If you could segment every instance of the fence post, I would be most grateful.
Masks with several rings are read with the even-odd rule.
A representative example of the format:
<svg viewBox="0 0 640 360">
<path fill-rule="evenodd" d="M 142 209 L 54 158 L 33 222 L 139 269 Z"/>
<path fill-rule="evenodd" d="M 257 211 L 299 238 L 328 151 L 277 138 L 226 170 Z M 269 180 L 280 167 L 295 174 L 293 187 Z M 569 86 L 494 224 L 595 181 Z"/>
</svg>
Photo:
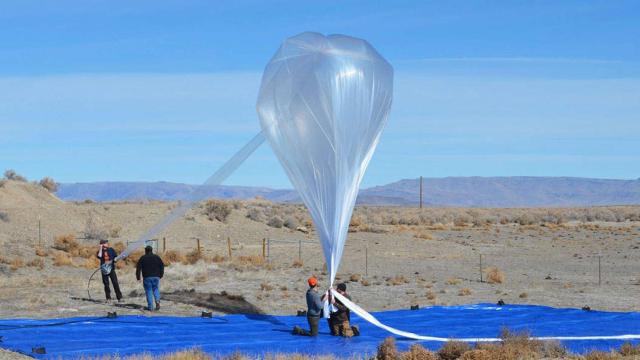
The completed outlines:
<svg viewBox="0 0 640 360">
<path fill-rule="evenodd" d="M 227 238 L 228 252 L 229 260 L 233 259 L 232 258 L 232 253 L 231 242 L 230 237 Z"/>
<path fill-rule="evenodd" d="M 201 253 L 200 240 L 199 238 L 195 240 L 197 240 L 197 250 L 199 256 Z"/>
<path fill-rule="evenodd" d="M 270 239 L 267 239 L 267 259 L 270 260 Z"/>
<path fill-rule="evenodd" d="M 263 259 L 266 259 L 266 240 L 264 237 L 262 240 L 262 255 Z"/>
<path fill-rule="evenodd" d="M 480 254 L 479 257 L 479 268 L 480 278 L 480 282 L 483 282 L 482 265 L 482 254 Z"/>
<path fill-rule="evenodd" d="M 300 238 L 299 241 L 299 254 L 298 258 L 301 263 L 302 261 L 302 254 L 301 245 L 302 243 Z"/>
<path fill-rule="evenodd" d="M 368 247 L 369 246 L 365 245 L 365 276 L 368 276 Z"/>
<path fill-rule="evenodd" d="M 601 286 L 601 255 L 598 255 L 598 286 Z"/>
<path fill-rule="evenodd" d="M 166 252 L 166 237 L 163 237 L 163 252 Z"/>
</svg>

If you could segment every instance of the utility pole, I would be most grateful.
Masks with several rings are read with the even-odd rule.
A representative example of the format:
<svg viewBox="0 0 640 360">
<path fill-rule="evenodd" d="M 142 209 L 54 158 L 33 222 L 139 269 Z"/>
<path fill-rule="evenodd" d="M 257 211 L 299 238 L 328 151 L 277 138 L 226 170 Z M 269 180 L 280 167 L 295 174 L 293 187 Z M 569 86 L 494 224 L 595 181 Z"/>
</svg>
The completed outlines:
<svg viewBox="0 0 640 360">
<path fill-rule="evenodd" d="M 421 176 L 420 175 L 419 193 L 419 206 L 422 210 L 423 206 L 423 177 Z"/>
</svg>

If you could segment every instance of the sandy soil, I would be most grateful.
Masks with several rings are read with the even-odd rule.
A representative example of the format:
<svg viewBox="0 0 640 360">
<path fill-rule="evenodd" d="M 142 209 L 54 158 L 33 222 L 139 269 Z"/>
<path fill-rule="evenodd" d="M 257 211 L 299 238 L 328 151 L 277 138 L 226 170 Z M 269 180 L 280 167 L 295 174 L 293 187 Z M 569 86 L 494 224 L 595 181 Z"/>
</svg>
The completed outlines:
<svg viewBox="0 0 640 360">
<path fill-rule="evenodd" d="M 640 222 L 573 223 L 541 226 L 537 225 L 497 224 L 478 226 L 378 226 L 375 233 L 358 231 L 349 234 L 338 279 L 346 282 L 356 303 L 371 311 L 406 308 L 416 303 L 422 306 L 495 302 L 501 299 L 508 303 L 549 305 L 559 307 L 589 307 L 596 310 L 640 311 Z M 94 301 L 87 301 L 87 281 L 94 270 L 81 267 L 85 259 L 74 258 L 74 266 L 54 266 L 52 245 L 54 236 L 70 232 L 81 238 L 89 222 L 112 234 L 111 243 L 131 241 L 168 212 L 176 204 L 162 203 L 75 204 L 62 202 L 42 189 L 30 185 L 11 182 L 0 188 L 0 210 L 8 214 L 8 221 L 0 221 L 0 287 L 0 318 L 42 318 L 80 316 L 99 316 L 115 309 L 122 314 L 148 314 L 141 308 L 145 304 L 141 284 L 135 280 L 133 264 L 117 270 L 126 300 L 120 304 L 105 304 L 98 273 L 89 290 Z M 165 293 L 194 289 L 198 294 L 223 293 L 239 296 L 267 314 L 294 314 L 304 306 L 305 279 L 314 273 L 326 285 L 327 279 L 320 247 L 314 231 L 307 234 L 293 229 L 271 227 L 247 217 L 247 204 L 236 203 L 226 222 L 209 219 L 200 207 L 193 210 L 162 233 L 167 248 L 185 253 L 194 250 L 199 239 L 202 251 L 207 257 L 228 256 L 228 238 L 230 242 L 233 261 L 200 261 L 193 265 L 174 264 L 168 267 L 161 286 Z M 164 301 L 161 313 L 187 316 L 198 315 L 207 306 L 187 304 L 184 298 L 180 301 Z M 46 253 L 43 267 L 29 266 L 39 242 Z M 492 267 L 498 268 L 505 278 L 503 283 L 487 283 L 486 270 Z M 263 239 L 267 239 L 268 259 L 264 264 L 254 260 L 263 254 Z M 289 205 L 284 211 L 294 214 L 301 206 Z M 81 245 L 95 246 L 95 240 L 80 240 Z M 242 256 L 254 256 L 253 263 L 237 259 Z M 601 263 L 601 281 L 598 285 L 598 255 Z M 480 254 L 482 257 L 483 282 L 480 281 Z"/>
</svg>

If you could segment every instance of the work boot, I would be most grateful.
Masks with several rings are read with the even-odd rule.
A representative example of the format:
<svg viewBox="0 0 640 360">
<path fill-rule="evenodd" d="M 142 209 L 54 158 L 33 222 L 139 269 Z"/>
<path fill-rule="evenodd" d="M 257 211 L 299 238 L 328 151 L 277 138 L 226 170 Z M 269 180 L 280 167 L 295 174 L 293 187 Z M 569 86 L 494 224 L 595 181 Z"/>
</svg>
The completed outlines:
<svg viewBox="0 0 640 360">
<path fill-rule="evenodd" d="M 155 311 L 159 311 L 160 309 L 160 302 L 156 302 L 156 304 Z"/>
<path fill-rule="evenodd" d="M 352 326 L 351 327 L 353 335 L 354 336 L 358 336 L 360 335 L 360 331 L 358 326 L 356 325 Z"/>
</svg>

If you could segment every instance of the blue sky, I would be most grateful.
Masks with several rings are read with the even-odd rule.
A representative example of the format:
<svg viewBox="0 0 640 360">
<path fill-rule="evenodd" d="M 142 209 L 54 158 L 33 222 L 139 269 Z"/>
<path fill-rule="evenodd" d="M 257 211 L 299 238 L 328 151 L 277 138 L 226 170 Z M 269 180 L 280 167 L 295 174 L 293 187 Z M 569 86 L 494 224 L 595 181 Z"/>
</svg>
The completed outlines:
<svg viewBox="0 0 640 360">
<path fill-rule="evenodd" d="M 364 187 L 417 176 L 572 176 L 614 178 L 640 178 L 640 1 L 441 1 L 437 2 L 379 1 L 242 1 L 223 3 L 208 1 L 4 1 L 0 15 L 0 168 L 12 168 L 32 179 L 50 176 L 61 182 L 117 180 L 201 182 L 260 130 L 254 107 L 262 70 L 283 39 L 303 31 L 346 34 L 366 39 L 393 64 L 396 72 L 394 101 L 389 122 L 364 181 Z M 238 185 L 291 187 L 269 147 L 264 145 L 226 183 Z"/>
</svg>

